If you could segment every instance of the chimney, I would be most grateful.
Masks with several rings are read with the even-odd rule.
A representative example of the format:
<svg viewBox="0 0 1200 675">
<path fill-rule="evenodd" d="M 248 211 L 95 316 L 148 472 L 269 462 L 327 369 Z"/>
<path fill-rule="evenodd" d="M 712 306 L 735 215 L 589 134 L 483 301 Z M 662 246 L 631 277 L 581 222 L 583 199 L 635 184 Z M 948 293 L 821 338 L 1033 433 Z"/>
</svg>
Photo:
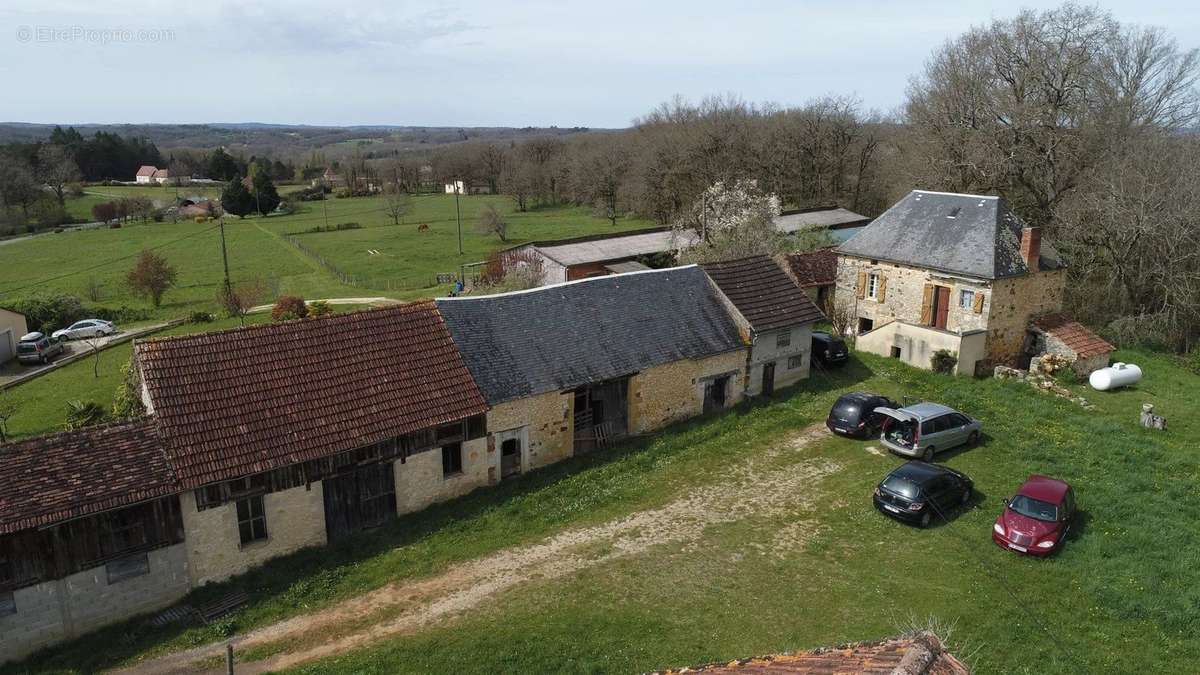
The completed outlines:
<svg viewBox="0 0 1200 675">
<path fill-rule="evenodd" d="M 1024 227 L 1022 231 L 1021 240 L 1021 255 L 1030 273 L 1039 272 L 1039 263 L 1041 243 L 1041 232 L 1040 227 Z"/>
</svg>

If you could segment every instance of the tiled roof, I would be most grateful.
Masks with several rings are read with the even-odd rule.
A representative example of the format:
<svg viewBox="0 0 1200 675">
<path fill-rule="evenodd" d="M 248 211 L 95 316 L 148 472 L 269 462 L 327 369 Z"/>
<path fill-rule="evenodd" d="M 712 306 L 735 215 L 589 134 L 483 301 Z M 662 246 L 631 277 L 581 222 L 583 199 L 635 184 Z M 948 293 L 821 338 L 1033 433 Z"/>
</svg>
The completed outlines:
<svg viewBox="0 0 1200 675">
<path fill-rule="evenodd" d="M 413 431 L 483 413 L 487 405 L 462 360 L 433 302 L 426 302 L 263 326 L 138 342 L 136 353 L 170 457 L 184 489 L 351 450 Z"/>
<path fill-rule="evenodd" d="M 825 317 L 798 285 L 769 256 L 761 255 L 736 260 L 708 263 L 701 266 L 722 292 L 746 319 L 755 331 L 761 332 L 783 327 L 818 321 Z"/>
<path fill-rule="evenodd" d="M 1029 271 L 1021 255 L 1020 240 L 1024 224 L 998 196 L 955 194 L 914 190 L 840 246 L 839 253 L 864 258 L 886 260 L 928 269 L 965 274 L 984 279 L 999 279 L 1024 274 Z M 1041 270 L 1062 268 L 1064 264 L 1052 245 L 1043 239 L 1039 264 Z"/>
<path fill-rule="evenodd" d="M 970 671 L 962 662 L 946 652 L 940 640 L 930 633 L 923 633 L 911 638 L 897 638 L 875 642 L 858 643 L 836 648 L 821 649 L 797 653 L 744 659 L 663 672 L 670 675 L 688 673 L 786 673 L 794 675 L 834 675 L 867 674 L 889 675 L 900 673 L 907 675 L 968 675 Z"/>
<path fill-rule="evenodd" d="M 143 165 L 137 170 L 136 176 L 153 176 L 158 169 L 154 166 L 148 165 Z"/>
<path fill-rule="evenodd" d="M 1035 328 L 1055 337 L 1076 353 L 1077 358 L 1088 358 L 1113 351 L 1114 347 L 1081 324 L 1064 314 L 1051 314 L 1038 318 L 1032 322 Z"/>
<path fill-rule="evenodd" d="M 605 276 L 501 295 L 439 299 L 437 303 L 466 362 L 489 403 L 493 404 L 624 376 L 665 363 L 714 355 L 744 348 L 736 326 L 704 272 L 696 266 Z"/>
<path fill-rule="evenodd" d="M 837 259 L 837 253 L 832 247 L 809 252 L 787 254 L 785 260 L 789 270 L 800 286 L 805 287 L 832 285 L 836 283 Z"/>
<path fill-rule="evenodd" d="M 167 495 L 176 491 L 176 483 L 152 420 L 140 420 L 49 435 L 0 446 L 0 535 L 83 516 Z"/>
</svg>

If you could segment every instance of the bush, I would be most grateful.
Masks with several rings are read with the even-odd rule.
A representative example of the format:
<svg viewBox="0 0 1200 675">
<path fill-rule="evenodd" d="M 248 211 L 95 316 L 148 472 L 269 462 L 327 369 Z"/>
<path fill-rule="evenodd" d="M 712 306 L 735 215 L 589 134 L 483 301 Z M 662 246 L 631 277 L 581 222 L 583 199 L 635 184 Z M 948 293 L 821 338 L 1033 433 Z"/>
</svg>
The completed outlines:
<svg viewBox="0 0 1200 675">
<path fill-rule="evenodd" d="M 110 230 L 111 229 L 119 229 L 123 226 L 118 222 L 114 222 L 109 225 Z"/>
<path fill-rule="evenodd" d="M 955 368 L 957 364 L 957 354 L 948 350 L 943 349 L 935 352 L 931 358 L 931 367 L 934 372 L 945 374 L 953 374 Z"/>
<path fill-rule="evenodd" d="M 328 226 L 320 225 L 292 234 L 304 234 L 311 233 L 332 232 L 337 231 L 361 229 L 361 225 L 356 222 L 347 222 Z"/>
<path fill-rule="evenodd" d="M 143 321 L 151 319 L 153 315 L 149 310 L 141 308 L 135 308 L 122 305 L 116 308 L 101 306 L 88 306 L 83 309 L 84 318 L 96 318 L 120 324 L 130 322 Z"/>
<path fill-rule="evenodd" d="M 85 318 L 85 311 L 78 297 L 64 294 L 45 294 L 38 295 L 11 303 L 8 308 L 25 316 L 30 331 L 38 331 L 49 334 L 58 328 L 66 326 Z"/>
<path fill-rule="evenodd" d="M 329 303 L 322 300 L 312 302 L 308 306 L 309 316 L 314 317 L 320 317 L 329 315 L 333 313 L 333 309 Z"/>
<path fill-rule="evenodd" d="M 194 324 L 203 323 L 211 323 L 215 318 L 211 313 L 200 311 L 191 313 L 189 317 L 189 322 Z"/>
<path fill-rule="evenodd" d="M 271 316 L 274 321 L 282 321 L 305 318 L 309 313 L 308 308 L 304 300 L 297 296 L 293 296 L 285 295 L 278 298 L 271 312 Z"/>
</svg>

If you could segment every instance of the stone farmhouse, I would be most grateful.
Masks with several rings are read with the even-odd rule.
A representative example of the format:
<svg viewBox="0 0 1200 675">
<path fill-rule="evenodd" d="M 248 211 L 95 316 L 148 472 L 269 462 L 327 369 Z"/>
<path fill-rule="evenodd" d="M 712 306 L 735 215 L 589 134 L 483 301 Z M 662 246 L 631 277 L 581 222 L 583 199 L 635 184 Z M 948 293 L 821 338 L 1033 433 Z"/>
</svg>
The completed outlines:
<svg viewBox="0 0 1200 675">
<path fill-rule="evenodd" d="M 751 345 L 746 366 L 747 379 L 744 389 L 748 395 L 771 395 L 777 386 L 788 386 L 808 377 L 810 368 L 812 324 L 825 317 L 803 290 L 797 286 L 778 264 L 767 256 L 754 256 L 743 259 L 704 264 L 702 268 L 715 283 L 742 333 Z"/>
<path fill-rule="evenodd" d="M 914 190 L 838 248 L 836 303 L 840 311 L 851 311 L 857 323 L 857 349 L 900 359 L 917 367 L 930 368 L 932 354 L 943 349 L 958 355 L 957 372 L 969 374 L 989 372 L 992 365 L 1021 361 L 1029 347 L 1028 332 L 1032 319 L 1062 310 L 1067 266 L 1051 244 L 1042 240 L 1040 228 L 1025 225 L 999 197 L 932 192 Z"/>
<path fill-rule="evenodd" d="M 135 182 L 139 184 L 165 184 L 171 177 L 167 168 L 159 168 L 149 165 L 142 165 L 135 174 Z"/>
<path fill-rule="evenodd" d="M 428 301 L 321 318 L 137 342 L 133 353 L 147 415 L 139 419 L 0 445 L 5 470 L 0 478 L 0 662 L 122 619 L 173 605 L 193 588 L 223 580 L 289 552 L 333 542 L 432 504 L 613 442 L 739 402 L 750 381 L 752 335 L 767 337 L 768 350 L 778 350 L 778 331 L 787 330 L 799 345 L 811 310 L 787 299 L 789 318 L 773 328 L 735 290 L 727 297 L 701 267 L 692 266 L 577 281 L 513 294 Z M 807 375 L 787 369 L 775 386 Z"/>
</svg>

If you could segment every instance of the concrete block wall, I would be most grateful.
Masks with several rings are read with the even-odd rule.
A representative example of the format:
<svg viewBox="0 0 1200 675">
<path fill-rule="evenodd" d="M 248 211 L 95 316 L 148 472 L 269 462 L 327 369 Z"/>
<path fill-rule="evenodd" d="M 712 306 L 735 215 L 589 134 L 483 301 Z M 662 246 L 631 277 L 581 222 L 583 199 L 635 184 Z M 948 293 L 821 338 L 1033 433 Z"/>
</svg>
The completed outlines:
<svg viewBox="0 0 1200 675">
<path fill-rule="evenodd" d="M 22 658 L 42 647 L 83 634 L 114 622 L 161 609 L 174 603 L 184 596 L 190 588 L 186 547 L 182 543 L 148 552 L 148 573 L 109 584 L 106 565 L 102 565 L 64 578 L 16 590 L 13 595 L 17 613 L 0 617 L 0 662 Z"/>
<path fill-rule="evenodd" d="M 194 586 L 225 580 L 273 558 L 307 547 L 325 545 L 326 537 L 322 483 L 315 483 L 265 495 L 263 499 L 266 518 L 267 539 L 242 545 L 240 541 L 235 502 L 198 512 L 193 491 L 184 492 L 180 498 L 191 580 Z"/>
<path fill-rule="evenodd" d="M 527 469 L 532 469 L 554 463 L 573 455 L 574 435 L 574 419 L 573 415 L 574 393 L 569 392 L 551 392 L 532 397 L 497 404 L 488 413 L 488 431 L 493 434 L 524 426 L 528 427 Z"/>
<path fill-rule="evenodd" d="M 743 391 L 739 383 L 744 380 L 747 357 L 747 349 L 741 349 L 701 359 L 677 361 L 645 370 L 631 378 L 629 395 L 630 407 L 630 433 L 643 433 L 659 429 L 671 423 L 688 419 L 702 414 L 705 382 L 713 377 L 725 374 L 731 374 L 731 385 L 727 393 L 727 406 L 733 406 L 741 400 Z"/>
<path fill-rule="evenodd" d="M 463 471 L 458 474 L 444 477 L 441 447 L 410 456 L 402 463 L 397 459 L 393 464 L 393 473 L 396 486 L 397 513 L 401 514 L 417 511 L 434 503 L 467 493 L 480 486 L 488 484 L 490 459 L 486 437 L 462 443 Z"/>
</svg>

